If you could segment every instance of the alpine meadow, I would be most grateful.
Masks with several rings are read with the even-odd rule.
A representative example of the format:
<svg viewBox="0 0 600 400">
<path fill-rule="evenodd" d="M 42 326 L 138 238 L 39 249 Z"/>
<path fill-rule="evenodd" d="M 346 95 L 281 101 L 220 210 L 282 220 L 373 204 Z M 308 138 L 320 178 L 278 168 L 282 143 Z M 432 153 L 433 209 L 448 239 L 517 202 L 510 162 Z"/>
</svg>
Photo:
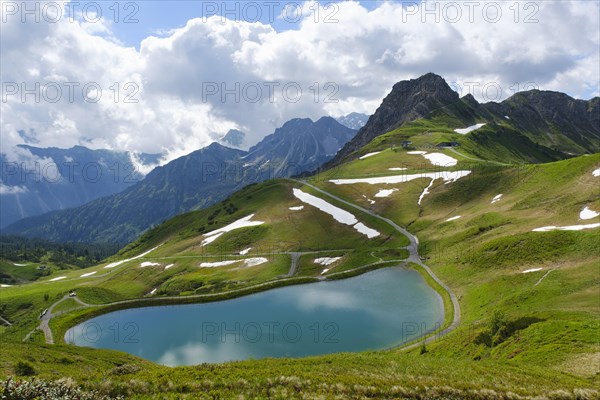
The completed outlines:
<svg viewBox="0 0 600 400">
<path fill-rule="evenodd" d="M 5 399 L 251 399 L 600 400 L 600 0 L 512 1 L 204 1 L 1 1 L 0 237 L 0 398 Z"/>
</svg>

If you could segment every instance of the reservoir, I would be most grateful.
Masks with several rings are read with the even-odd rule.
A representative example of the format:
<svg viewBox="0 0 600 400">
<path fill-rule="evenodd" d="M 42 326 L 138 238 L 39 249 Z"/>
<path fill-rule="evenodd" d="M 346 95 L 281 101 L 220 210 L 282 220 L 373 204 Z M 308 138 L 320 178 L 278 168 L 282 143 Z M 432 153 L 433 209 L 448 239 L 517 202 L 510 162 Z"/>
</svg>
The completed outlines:
<svg viewBox="0 0 600 400">
<path fill-rule="evenodd" d="M 444 313 L 442 299 L 424 280 L 417 271 L 400 268 L 385 268 L 347 279 L 284 287 L 230 300 L 208 303 L 137 308 L 113 312 L 93 318 L 70 329 L 65 336 L 66 342 L 81 346 L 119 350 L 165 365 L 174 366 L 274 357 L 299 357 L 340 352 L 353 352 L 390 348 L 413 340 L 440 327 L 443 322 Z"/>
</svg>

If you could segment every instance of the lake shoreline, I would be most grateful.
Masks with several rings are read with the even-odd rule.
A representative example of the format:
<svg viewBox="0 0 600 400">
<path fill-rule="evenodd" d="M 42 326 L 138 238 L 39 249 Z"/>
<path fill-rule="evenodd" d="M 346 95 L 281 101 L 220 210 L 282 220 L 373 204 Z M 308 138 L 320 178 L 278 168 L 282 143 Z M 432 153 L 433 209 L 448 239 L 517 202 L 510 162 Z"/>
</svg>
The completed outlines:
<svg viewBox="0 0 600 400">
<path fill-rule="evenodd" d="M 267 309 L 272 309 L 270 316 L 279 315 L 274 321 L 283 322 L 290 318 L 294 321 L 302 321 L 309 316 L 317 320 L 325 321 L 328 316 L 342 327 L 340 333 L 343 339 L 333 345 L 313 344 L 306 350 L 301 346 L 287 344 L 289 349 L 282 353 L 270 354 L 276 347 L 267 346 L 260 350 L 269 354 L 254 354 L 251 358 L 274 357 L 304 357 L 339 352 L 384 351 L 388 349 L 401 347 L 415 340 L 419 340 L 439 330 L 445 321 L 445 309 L 442 297 L 424 278 L 421 272 L 403 264 L 367 271 L 377 274 L 367 277 L 363 269 L 354 279 L 321 280 L 317 286 L 307 285 L 312 282 L 295 282 L 294 288 L 285 289 L 293 283 L 287 281 L 285 286 L 271 286 L 245 296 L 228 294 L 227 298 L 216 299 L 214 295 L 209 303 L 205 297 L 202 301 L 175 302 L 143 304 L 143 307 L 133 307 L 131 302 L 86 312 L 77 318 L 70 318 L 70 328 L 64 331 L 62 338 L 65 343 L 79 345 L 92 343 L 92 347 L 121 350 L 157 363 L 159 356 L 149 357 L 145 350 L 156 347 L 148 344 L 147 340 L 160 333 L 152 332 L 153 324 L 172 326 L 175 335 L 168 347 L 177 346 L 177 337 L 184 335 L 193 335 L 199 331 L 200 320 L 181 317 L 193 312 L 203 315 L 202 324 L 207 321 L 206 312 L 213 309 L 229 310 L 222 315 L 231 319 L 227 324 L 233 324 L 253 316 L 259 320 L 265 317 L 263 306 L 244 310 L 247 305 L 273 298 L 282 300 L 267 302 Z M 182 306 L 199 306 L 205 302 L 210 307 L 177 307 L 168 312 L 160 311 L 114 315 L 112 319 L 100 318 L 90 323 L 105 330 L 111 323 L 134 321 L 141 326 L 145 336 L 145 345 L 130 345 L 114 344 L 105 338 L 98 343 L 85 337 L 85 322 L 107 313 L 144 308 Z M 231 361 L 231 359 L 199 358 L 197 362 L 221 363 Z M 318 305 L 308 313 L 300 308 L 308 298 L 310 303 Z M 353 325 L 362 319 L 368 324 L 372 323 L 371 329 L 367 331 Z M 348 299 L 341 302 L 334 300 L 333 309 L 327 299 L 337 296 Z M 280 310 L 289 302 L 285 314 Z M 195 343 L 189 337 L 184 343 Z M 206 343 L 195 342 L 202 348 Z M 236 305 L 227 304 L 234 301 L 239 301 Z M 179 316 L 173 321 L 173 313 Z M 214 345 L 217 350 L 222 343 Z M 301 300 L 293 302 L 299 295 Z M 239 347 L 245 349 L 245 342 Z M 305 288 L 297 288 L 303 283 Z M 253 344 L 252 351 L 257 347 Z"/>
</svg>

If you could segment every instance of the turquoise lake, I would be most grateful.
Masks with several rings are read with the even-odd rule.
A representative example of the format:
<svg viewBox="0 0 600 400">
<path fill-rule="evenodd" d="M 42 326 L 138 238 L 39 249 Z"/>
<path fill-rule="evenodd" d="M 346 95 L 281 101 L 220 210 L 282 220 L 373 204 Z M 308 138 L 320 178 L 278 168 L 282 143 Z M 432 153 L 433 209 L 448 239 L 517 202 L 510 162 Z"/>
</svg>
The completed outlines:
<svg viewBox="0 0 600 400">
<path fill-rule="evenodd" d="M 210 303 L 161 306 L 122 310 L 99 316 L 70 329 L 65 336 L 66 342 L 81 346 L 119 350 L 165 365 L 173 366 L 275 357 L 298 357 L 332 353 L 384 349 L 400 345 L 438 328 L 443 322 L 444 313 L 442 300 L 438 293 L 428 286 L 420 274 L 413 270 L 398 268 L 385 268 L 344 280 L 323 282 L 279 288 L 231 300 Z"/>
</svg>

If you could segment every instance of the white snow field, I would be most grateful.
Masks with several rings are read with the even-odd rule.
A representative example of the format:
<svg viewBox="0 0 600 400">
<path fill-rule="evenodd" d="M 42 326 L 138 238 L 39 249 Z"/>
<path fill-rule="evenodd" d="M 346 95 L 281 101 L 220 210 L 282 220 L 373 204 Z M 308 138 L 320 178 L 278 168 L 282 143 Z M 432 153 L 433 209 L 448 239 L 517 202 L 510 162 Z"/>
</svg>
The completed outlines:
<svg viewBox="0 0 600 400">
<path fill-rule="evenodd" d="M 492 200 L 490 204 L 493 204 L 501 200 L 501 199 L 503 195 L 504 194 L 499 194 L 495 196 Z"/>
<path fill-rule="evenodd" d="M 223 234 L 240 228 L 256 226 L 260 225 L 264 223 L 263 221 L 251 221 L 255 214 L 251 214 L 232 223 L 226 226 L 216 230 L 207 233 L 202 236 L 207 237 L 202 241 L 201 246 L 204 246 L 211 243 L 217 239 Z"/>
<path fill-rule="evenodd" d="M 380 190 L 376 195 L 375 193 L 375 197 L 380 198 L 384 198 L 389 196 L 394 192 L 398 191 L 398 189 L 394 189 L 396 188 L 392 189 L 384 189 Z"/>
<path fill-rule="evenodd" d="M 93 275 L 97 273 L 97 271 L 93 271 L 93 272 L 86 273 L 81 275 L 80 277 L 88 277 Z"/>
<path fill-rule="evenodd" d="M 359 159 L 362 160 L 370 157 L 381 153 L 381 151 L 377 152 L 374 152 L 366 154 L 360 157 Z"/>
<path fill-rule="evenodd" d="M 68 278 L 65 276 L 60 276 L 49 280 L 50 282 L 62 280 Z"/>
<path fill-rule="evenodd" d="M 418 205 L 421 205 L 422 201 L 426 195 L 430 193 L 429 190 L 433 185 L 435 181 L 435 179 L 431 179 L 430 183 L 423 191 L 418 200 Z"/>
<path fill-rule="evenodd" d="M 456 166 L 458 162 L 458 160 L 452 157 L 446 155 L 442 153 L 430 153 L 428 154 L 424 154 L 423 157 L 424 157 L 430 161 L 433 165 L 440 166 L 448 167 L 449 166 Z"/>
<path fill-rule="evenodd" d="M 591 229 L 600 227 L 600 223 L 595 223 L 593 224 L 576 225 L 568 226 L 550 226 L 538 228 L 531 230 L 534 232 L 545 232 L 557 230 L 568 231 L 577 231 L 587 229 Z"/>
<path fill-rule="evenodd" d="M 380 235 L 381 234 L 377 231 L 368 227 L 362 223 L 360 222 L 353 226 L 355 230 L 365 235 L 370 239 L 371 239 Z"/>
<path fill-rule="evenodd" d="M 289 207 L 289 210 L 294 211 L 299 211 L 304 209 L 304 206 L 295 206 L 293 207 Z"/>
<path fill-rule="evenodd" d="M 226 260 L 228 261 L 212 262 L 204 262 L 200 264 L 200 267 L 207 268 L 211 268 L 225 266 L 240 262 L 242 260 Z"/>
<path fill-rule="evenodd" d="M 161 264 L 153 262 L 142 262 L 140 265 L 140 267 L 145 268 L 143 267 L 156 266 L 160 266 Z"/>
<path fill-rule="evenodd" d="M 597 212 L 590 209 L 586 206 L 580 213 L 580 219 L 585 220 L 592 219 L 600 215 L 600 213 Z"/>
<path fill-rule="evenodd" d="M 260 265 L 264 263 L 268 262 L 268 259 L 264 257 L 257 257 L 253 258 L 249 258 L 244 260 L 244 263 L 249 267 Z"/>
<path fill-rule="evenodd" d="M 461 216 L 457 216 L 453 217 L 446 219 L 446 222 L 448 222 L 456 220 L 461 218 Z"/>
<path fill-rule="evenodd" d="M 160 245 L 159 245 L 137 256 L 127 259 L 116 262 L 111 263 L 105 266 L 104 268 L 110 269 L 118 266 L 122 264 L 133 260 L 138 259 L 143 257 L 160 247 Z"/>
<path fill-rule="evenodd" d="M 459 129 L 455 129 L 454 132 L 465 135 L 473 131 L 477 130 L 486 125 L 486 123 L 481 123 L 465 128 Z"/>
<path fill-rule="evenodd" d="M 323 257 L 319 258 L 314 259 L 314 263 L 326 266 L 328 266 L 335 262 L 336 262 L 342 258 L 340 257 Z"/>
<path fill-rule="evenodd" d="M 370 239 L 379 236 L 379 232 L 370 228 L 359 222 L 357 218 L 351 213 L 335 206 L 322 199 L 304 192 L 302 190 L 294 188 L 293 191 L 294 196 L 305 203 L 311 205 L 332 216 L 337 221 L 343 224 L 352 226 L 359 232 L 366 235 Z"/>
<path fill-rule="evenodd" d="M 207 268 L 212 268 L 226 266 L 242 262 L 248 267 L 256 266 L 268 262 L 268 259 L 264 257 L 254 257 L 256 258 L 251 258 L 235 260 L 229 260 L 217 262 L 204 262 L 200 264 L 200 267 Z"/>
<path fill-rule="evenodd" d="M 532 269 L 528 269 L 521 272 L 524 274 L 534 272 L 536 272 L 544 269 L 542 268 L 534 268 Z"/>
<path fill-rule="evenodd" d="M 451 183 L 470 174 L 472 172 L 467 170 L 463 170 L 461 171 L 441 171 L 428 173 L 424 173 L 404 175 L 397 175 L 380 177 L 366 178 L 339 179 L 329 180 L 329 182 L 339 185 L 356 184 L 360 183 L 375 184 L 395 184 L 408 182 L 417 179 L 427 178 L 436 180 L 439 179 L 443 179 L 445 183 Z"/>
</svg>

